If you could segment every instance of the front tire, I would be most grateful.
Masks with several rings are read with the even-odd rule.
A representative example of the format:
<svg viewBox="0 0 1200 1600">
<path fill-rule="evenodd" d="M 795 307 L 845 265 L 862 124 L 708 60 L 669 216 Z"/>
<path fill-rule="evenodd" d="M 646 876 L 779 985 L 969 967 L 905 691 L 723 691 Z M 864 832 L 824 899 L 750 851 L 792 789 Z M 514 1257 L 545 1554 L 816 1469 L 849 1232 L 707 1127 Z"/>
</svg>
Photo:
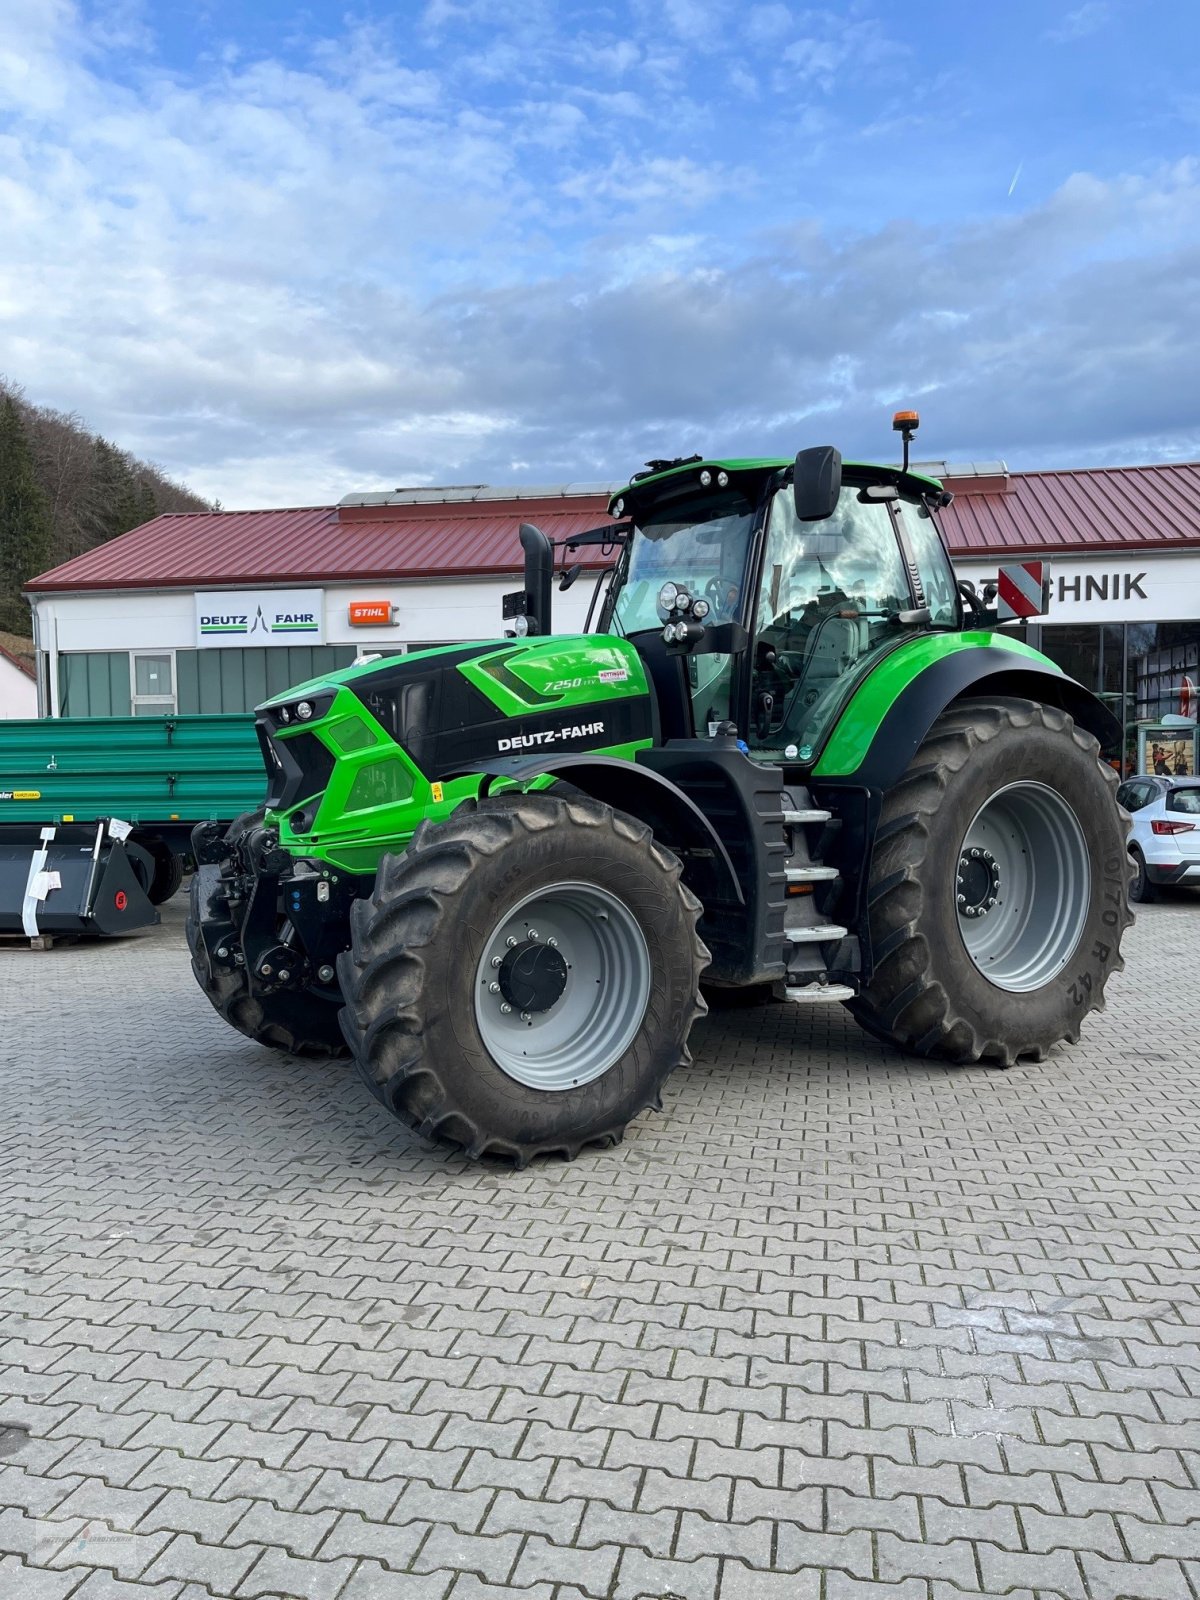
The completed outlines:
<svg viewBox="0 0 1200 1600">
<path fill-rule="evenodd" d="M 1113 972 L 1122 970 L 1120 938 L 1132 919 L 1128 906 L 1127 816 L 1115 802 L 1116 776 L 1098 760 L 1099 745 L 1065 713 L 1045 704 L 1007 699 L 960 701 L 939 718 L 901 781 L 886 795 L 874 845 L 868 892 L 868 920 L 876 970 L 850 1010 L 867 1030 L 916 1054 L 963 1062 L 989 1060 L 1008 1065 L 1024 1055 L 1039 1059 L 1059 1040 L 1077 1041 L 1085 1015 L 1103 1004 L 1104 987 Z"/>
<path fill-rule="evenodd" d="M 693 1023 L 706 1009 L 697 985 L 710 956 L 695 932 L 701 905 L 681 882 L 679 860 L 657 844 L 647 826 L 584 795 L 510 794 L 461 806 L 445 823 L 421 825 L 403 854 L 383 858 L 370 901 L 356 901 L 351 912 L 352 949 L 339 958 L 343 1029 L 371 1091 L 394 1115 L 421 1134 L 461 1145 L 470 1156 L 496 1155 L 521 1165 L 552 1151 L 571 1159 L 587 1144 L 615 1144 L 632 1118 L 660 1101 L 661 1086 L 673 1068 L 690 1060 L 686 1042 Z"/>
</svg>

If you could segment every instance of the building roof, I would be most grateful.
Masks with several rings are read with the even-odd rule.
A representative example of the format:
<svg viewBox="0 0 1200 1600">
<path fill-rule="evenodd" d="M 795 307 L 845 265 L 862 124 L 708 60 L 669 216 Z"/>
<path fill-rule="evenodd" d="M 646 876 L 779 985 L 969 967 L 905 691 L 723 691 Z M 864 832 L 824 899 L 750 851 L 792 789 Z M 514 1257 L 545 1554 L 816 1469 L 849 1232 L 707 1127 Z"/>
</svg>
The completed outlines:
<svg viewBox="0 0 1200 1600">
<path fill-rule="evenodd" d="M 554 540 L 607 523 L 608 486 L 590 485 L 493 489 L 479 485 L 349 496 L 340 505 L 264 511 L 175 513 L 162 516 L 29 581 L 27 590 L 38 592 L 177 587 L 198 588 L 499 576 L 519 572 L 523 563 L 516 533 L 521 520 L 533 520 Z M 1167 551 L 1200 546 L 1200 463 L 1011 473 L 997 461 L 948 466 L 945 480 L 956 499 L 941 517 L 953 555 L 962 557 Z M 608 559 L 586 549 L 579 554 L 585 565 L 605 565 Z"/>
<path fill-rule="evenodd" d="M 514 489 L 507 498 L 475 503 L 417 502 L 211 513 L 165 514 L 30 581 L 26 588 L 35 592 L 136 588 L 250 586 L 502 575 L 520 572 L 523 562 L 517 531 L 522 520 L 533 520 L 553 541 L 608 523 L 606 492 L 539 498 L 535 508 Z"/>
<path fill-rule="evenodd" d="M 0 635 L 0 658 L 6 661 L 30 678 L 36 681 L 36 668 L 33 653 L 33 640 L 26 640 L 17 635 Z M 23 646 L 27 644 L 30 653 L 26 654 L 21 651 L 8 648 L 3 641 L 6 637 L 13 643 Z"/>
<path fill-rule="evenodd" d="M 954 556 L 1085 555 L 1104 551 L 1147 553 L 1200 546 L 1200 462 L 1140 466 L 1009 473 L 997 489 L 991 476 L 977 485 L 967 478 L 945 480 L 955 492 L 954 503 L 942 514 L 942 525 Z"/>
</svg>

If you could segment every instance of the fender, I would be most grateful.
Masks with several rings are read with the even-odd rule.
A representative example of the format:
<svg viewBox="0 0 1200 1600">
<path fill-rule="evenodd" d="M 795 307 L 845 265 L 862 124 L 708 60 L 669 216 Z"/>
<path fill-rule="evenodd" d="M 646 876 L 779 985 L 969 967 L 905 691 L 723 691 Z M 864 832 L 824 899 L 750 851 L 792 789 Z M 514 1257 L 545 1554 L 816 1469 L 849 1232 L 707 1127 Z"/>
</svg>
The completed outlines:
<svg viewBox="0 0 1200 1600">
<path fill-rule="evenodd" d="M 1051 704 L 1063 710 L 1104 745 L 1122 739 L 1121 723 L 1096 697 L 1058 669 L 1050 660 L 1020 641 L 991 634 L 924 636 L 924 649 L 910 648 L 887 657 L 850 700 L 814 770 L 814 777 L 885 791 L 898 782 L 938 717 L 957 699 L 997 696 L 1018 697 Z"/>
<path fill-rule="evenodd" d="M 503 778 L 523 786 L 540 777 L 559 778 L 613 808 L 631 814 L 649 825 L 664 845 L 682 855 L 685 881 L 706 905 L 720 900 L 744 907 L 745 897 L 724 843 L 695 803 L 667 778 L 628 760 L 577 752 L 556 758 L 534 755 L 474 762 L 462 771 L 485 775 L 479 794 L 486 797 L 496 779 Z"/>
</svg>

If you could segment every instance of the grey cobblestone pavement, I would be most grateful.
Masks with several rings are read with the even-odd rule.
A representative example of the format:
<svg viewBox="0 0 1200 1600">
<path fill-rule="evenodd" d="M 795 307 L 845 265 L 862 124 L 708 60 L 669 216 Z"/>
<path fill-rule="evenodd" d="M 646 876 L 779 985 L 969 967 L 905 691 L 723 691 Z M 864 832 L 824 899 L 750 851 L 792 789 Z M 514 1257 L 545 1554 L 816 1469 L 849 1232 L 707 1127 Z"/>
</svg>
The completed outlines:
<svg viewBox="0 0 1200 1600">
<path fill-rule="evenodd" d="M 965 1600 L 972 1596 L 1199 1600 L 1200 1371 L 1197 903 L 1146 907 L 1129 937 L 1129 969 L 1078 1046 L 1007 1072 L 918 1066 L 863 1037 L 844 1013 L 775 1006 L 711 1018 L 696 1031 L 696 1063 L 669 1083 L 664 1116 L 642 1118 L 621 1148 L 511 1174 L 420 1145 L 376 1108 L 347 1066 L 298 1063 L 239 1039 L 209 1009 L 187 970 L 179 899 L 155 934 L 110 946 L 0 955 L 0 1600 L 256 1600 L 481 1600 L 511 1593 L 532 1600 Z"/>
</svg>

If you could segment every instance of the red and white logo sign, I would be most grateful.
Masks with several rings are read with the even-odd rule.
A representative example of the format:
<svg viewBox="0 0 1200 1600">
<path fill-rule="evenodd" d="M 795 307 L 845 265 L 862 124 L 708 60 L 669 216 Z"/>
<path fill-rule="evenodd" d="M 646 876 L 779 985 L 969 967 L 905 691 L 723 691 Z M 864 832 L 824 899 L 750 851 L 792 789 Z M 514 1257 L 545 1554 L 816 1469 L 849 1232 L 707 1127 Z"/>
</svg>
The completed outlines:
<svg viewBox="0 0 1200 1600">
<path fill-rule="evenodd" d="M 1046 609 L 1045 594 L 1046 562 L 1032 560 L 1000 566 L 997 579 L 997 616 L 999 620 L 1026 619 L 1040 614 Z"/>
<path fill-rule="evenodd" d="M 1179 714 L 1186 718 L 1195 717 L 1197 704 L 1196 693 L 1196 686 L 1190 676 L 1185 674 L 1180 687 Z"/>
<path fill-rule="evenodd" d="M 391 626 L 394 622 L 395 609 L 389 601 L 360 601 L 350 603 L 348 610 L 348 625 L 358 627 L 381 626 Z"/>
</svg>

